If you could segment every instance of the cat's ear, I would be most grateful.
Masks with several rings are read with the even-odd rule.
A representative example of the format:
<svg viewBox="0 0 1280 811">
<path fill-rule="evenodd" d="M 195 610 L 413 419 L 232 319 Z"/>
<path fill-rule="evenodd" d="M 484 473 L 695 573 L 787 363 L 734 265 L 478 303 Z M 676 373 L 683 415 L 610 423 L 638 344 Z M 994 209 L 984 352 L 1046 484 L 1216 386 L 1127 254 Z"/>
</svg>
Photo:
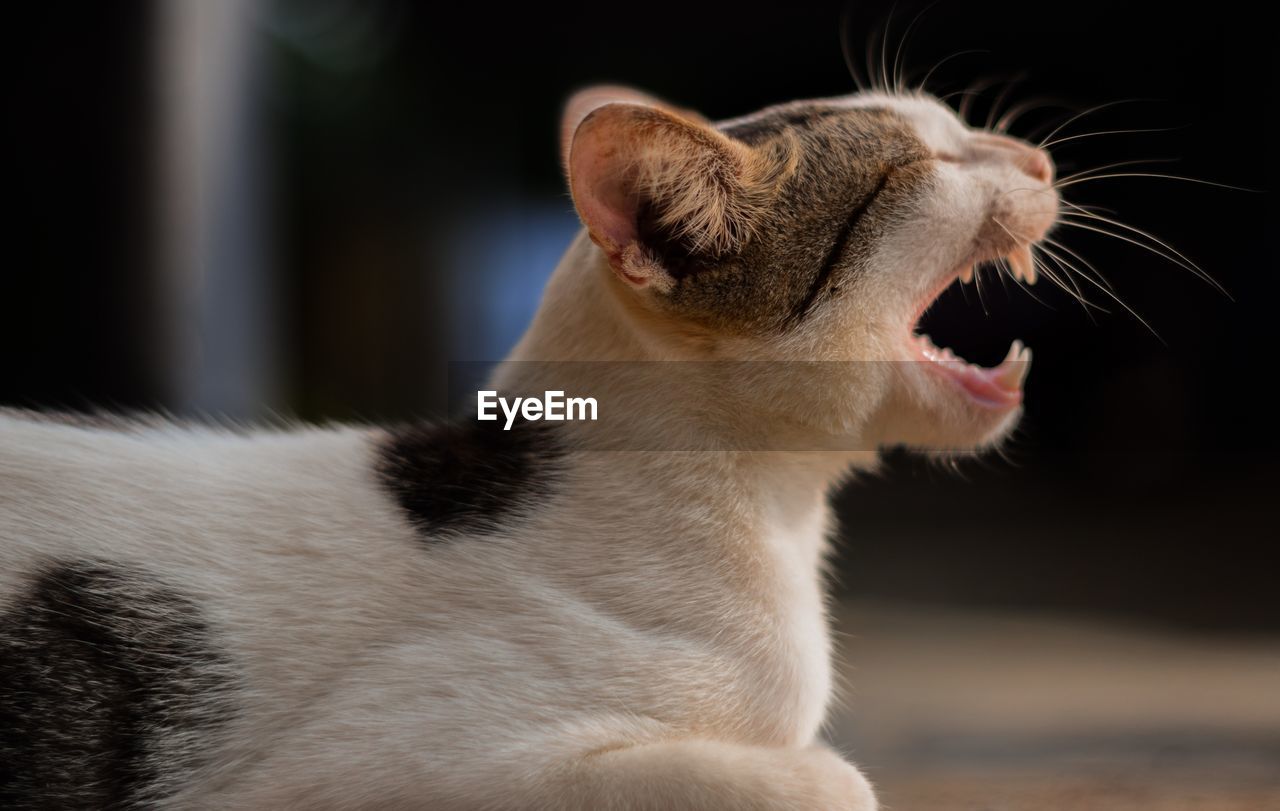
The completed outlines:
<svg viewBox="0 0 1280 811">
<path fill-rule="evenodd" d="M 714 258 L 737 249 L 750 234 L 779 174 L 771 159 L 713 129 L 705 119 L 625 88 L 603 87 L 580 91 L 567 105 L 562 130 L 562 148 L 572 196 L 581 219 L 619 277 L 633 286 L 669 289 L 681 267 L 698 257 Z"/>
</svg>

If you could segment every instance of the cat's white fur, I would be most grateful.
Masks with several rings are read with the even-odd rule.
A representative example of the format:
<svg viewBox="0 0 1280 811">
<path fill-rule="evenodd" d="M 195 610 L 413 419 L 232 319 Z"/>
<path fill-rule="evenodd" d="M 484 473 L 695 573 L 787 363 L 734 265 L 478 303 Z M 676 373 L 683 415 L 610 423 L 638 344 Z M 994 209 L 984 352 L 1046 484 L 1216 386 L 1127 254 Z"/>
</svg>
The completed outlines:
<svg viewBox="0 0 1280 811">
<path fill-rule="evenodd" d="M 241 671 L 240 709 L 214 744 L 216 764 L 164 804 L 172 808 L 691 809 L 873 809 L 874 793 L 860 772 L 817 740 L 832 690 L 821 568 L 830 522 L 825 494 L 851 467 L 871 465 L 881 443 L 912 441 L 973 449 L 1005 433 L 1018 413 L 977 410 L 935 380 L 895 374 L 887 364 L 850 364 L 848 372 L 776 406 L 799 416 L 787 430 L 846 433 L 864 452 L 678 453 L 574 453 L 547 509 L 533 511 L 502 534 L 424 546 L 373 472 L 373 430 L 356 428 L 246 433 L 156 425 L 117 433 L 0 414 L 0 593 L 8 603 L 43 560 L 93 558 L 142 567 L 194 596 Z M 1011 161 L 985 151 L 944 107 L 922 98 L 855 97 L 850 102 L 896 109 L 935 151 L 977 157 L 934 163 L 936 184 L 878 245 L 873 272 L 859 282 L 858 307 L 829 308 L 780 343 L 725 337 L 707 344 L 647 315 L 586 235 L 576 240 L 550 282 L 541 310 L 511 360 L 794 359 L 899 360 L 915 302 L 964 261 L 995 200 L 1029 184 Z M 498 383 L 536 385 L 522 363 L 498 371 Z M 630 417 L 635 426 L 652 425 L 664 403 Z M 769 431 L 753 413 L 731 430 Z"/>
</svg>

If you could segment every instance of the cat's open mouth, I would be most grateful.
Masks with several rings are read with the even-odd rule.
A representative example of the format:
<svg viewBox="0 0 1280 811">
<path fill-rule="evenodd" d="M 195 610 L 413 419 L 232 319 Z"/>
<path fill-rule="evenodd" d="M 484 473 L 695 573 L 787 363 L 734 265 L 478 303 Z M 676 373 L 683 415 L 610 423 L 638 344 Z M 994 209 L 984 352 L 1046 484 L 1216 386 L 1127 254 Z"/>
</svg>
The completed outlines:
<svg viewBox="0 0 1280 811">
<path fill-rule="evenodd" d="M 1003 360 L 991 367 L 970 362 L 959 356 L 951 349 L 937 346 L 929 336 L 920 331 L 921 318 L 945 291 L 954 286 L 975 286 L 979 283 L 978 270 L 983 262 L 997 261 L 1003 263 L 1003 271 L 1017 281 L 1028 285 L 1035 284 L 1038 278 L 1030 245 L 1021 245 L 1000 256 L 979 257 L 966 261 L 931 292 L 918 309 L 912 328 L 909 348 L 914 360 L 926 361 L 925 366 L 943 380 L 965 392 L 979 406 L 1002 410 L 1016 407 L 1022 401 L 1022 385 L 1028 373 L 1032 357 L 1031 349 L 1015 338 Z"/>
</svg>

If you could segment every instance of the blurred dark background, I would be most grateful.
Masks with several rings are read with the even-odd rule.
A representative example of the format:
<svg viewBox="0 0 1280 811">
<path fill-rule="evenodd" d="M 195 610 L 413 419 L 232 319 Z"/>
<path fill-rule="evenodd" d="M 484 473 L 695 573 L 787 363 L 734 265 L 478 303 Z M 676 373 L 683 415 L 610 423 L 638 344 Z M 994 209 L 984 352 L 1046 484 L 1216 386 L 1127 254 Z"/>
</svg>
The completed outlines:
<svg viewBox="0 0 1280 811">
<path fill-rule="evenodd" d="M 986 319 L 976 301 L 946 301 L 933 318 L 931 334 L 975 360 L 995 361 L 1016 335 L 1036 350 L 1025 424 L 1007 457 L 962 465 L 959 477 L 925 459 L 892 453 L 884 472 L 842 492 L 839 586 L 849 594 L 933 604 L 1064 611 L 1218 632 L 1280 631 L 1276 581 L 1273 368 L 1266 342 L 1274 334 L 1276 262 L 1265 244 L 1276 213 L 1272 196 L 1270 26 L 1253 7 L 1220 3 L 1182 14 L 1161 3 L 1079 2 L 1056 4 L 938 2 L 911 25 L 924 3 L 833 3 L 437 5 L 386 1 L 38 3 L 10 19 L 8 251 L 0 294 L 0 404 L 50 408 L 158 409 L 252 420 L 282 413 L 310 420 L 394 419 L 431 413 L 441 400 L 449 360 L 498 360 L 524 329 L 545 280 L 577 227 L 556 160 L 559 106 L 573 89 L 598 81 L 630 83 L 720 119 L 793 98 L 849 93 L 854 87 L 841 50 L 842 15 L 859 63 L 887 21 L 890 60 L 910 27 L 901 59 L 916 79 L 949 54 L 929 85 L 939 95 L 990 82 L 971 102 L 970 121 L 1036 98 L 1047 103 L 1014 122 L 1012 134 L 1041 137 L 1076 111 L 1124 99 L 1071 125 L 1059 135 L 1138 127 L 1171 130 L 1080 138 L 1054 148 L 1062 173 L 1135 158 L 1179 160 L 1120 170 L 1167 172 L 1258 190 L 1249 192 L 1140 177 L 1073 185 L 1067 199 L 1104 208 L 1169 242 L 1226 286 L 1230 299 L 1167 261 L 1117 239 L 1066 227 L 1058 237 L 1097 267 L 1160 337 L 1098 292 L 1093 316 L 1057 290 L 988 295 Z"/>
</svg>

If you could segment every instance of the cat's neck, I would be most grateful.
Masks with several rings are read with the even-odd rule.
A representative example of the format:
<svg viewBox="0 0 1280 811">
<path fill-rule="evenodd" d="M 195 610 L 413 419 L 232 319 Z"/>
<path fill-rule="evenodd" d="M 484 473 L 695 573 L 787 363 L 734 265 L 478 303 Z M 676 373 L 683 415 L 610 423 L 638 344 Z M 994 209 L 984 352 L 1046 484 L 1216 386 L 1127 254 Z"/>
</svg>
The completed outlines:
<svg viewBox="0 0 1280 811">
<path fill-rule="evenodd" d="M 815 490 L 827 490 L 852 467 L 872 467 L 878 455 L 872 450 L 856 452 L 819 450 L 805 438 L 787 434 L 788 426 L 774 415 L 754 413 L 747 407 L 716 407 L 726 390 L 716 382 L 737 373 L 732 360 L 705 360 L 733 355 L 715 342 L 715 337 L 691 327 L 682 332 L 668 320 L 645 311 L 614 278 L 602 253 L 582 231 L 570 247 L 549 282 L 540 307 L 528 331 L 496 371 L 491 382 L 496 389 L 525 393 L 558 390 L 598 400 L 602 416 L 597 426 L 563 424 L 568 434 L 587 439 L 584 448 L 653 451 L 740 450 L 763 467 L 786 467 Z"/>
<path fill-rule="evenodd" d="M 598 397 L 604 437 L 583 423 L 559 423 L 568 450 L 558 510 L 548 511 L 530 531 L 558 539 L 542 545 L 530 567 L 548 571 L 557 583 L 584 561 L 609 561 L 594 564 L 590 576 L 571 580 L 574 598 L 635 626 L 660 628 L 663 634 L 706 640 L 756 684 L 771 685 L 746 703 L 726 702 L 726 725 L 753 718 L 760 736 L 778 740 L 807 740 L 820 721 L 829 691 L 821 567 L 831 528 L 826 492 L 850 468 L 850 454 L 791 450 L 756 450 L 772 426 L 769 420 L 716 402 L 716 385 L 699 372 L 704 364 L 679 362 L 717 356 L 714 350 L 679 358 L 669 339 L 632 310 L 595 246 L 581 235 L 556 271 L 532 327 L 494 376 L 494 388 L 527 392 L 570 388 L 575 374 L 586 386 L 573 394 Z M 700 450 L 697 444 L 709 438 L 737 444 L 737 450 Z M 728 629 L 708 619 L 731 615 L 753 617 Z M 600 443 L 618 442 L 627 453 L 593 453 Z"/>
<path fill-rule="evenodd" d="M 587 427 L 564 425 L 570 433 L 591 431 L 592 441 L 611 440 L 618 449 L 656 451 L 737 450 L 764 457 L 798 471 L 811 469 L 814 488 L 827 489 L 851 467 L 873 466 L 878 455 L 872 450 L 856 452 L 821 450 L 806 437 L 785 433 L 795 429 L 777 415 L 752 412 L 748 397 L 727 405 L 725 380 L 738 374 L 732 349 L 716 342 L 722 339 L 694 327 L 680 328 L 667 319 L 644 310 L 613 276 L 601 252 L 582 231 L 571 246 L 552 276 L 532 325 L 491 379 L 495 388 L 523 392 L 562 390 L 599 399 L 602 423 Z M 851 441 L 843 447 L 858 447 Z"/>
</svg>

